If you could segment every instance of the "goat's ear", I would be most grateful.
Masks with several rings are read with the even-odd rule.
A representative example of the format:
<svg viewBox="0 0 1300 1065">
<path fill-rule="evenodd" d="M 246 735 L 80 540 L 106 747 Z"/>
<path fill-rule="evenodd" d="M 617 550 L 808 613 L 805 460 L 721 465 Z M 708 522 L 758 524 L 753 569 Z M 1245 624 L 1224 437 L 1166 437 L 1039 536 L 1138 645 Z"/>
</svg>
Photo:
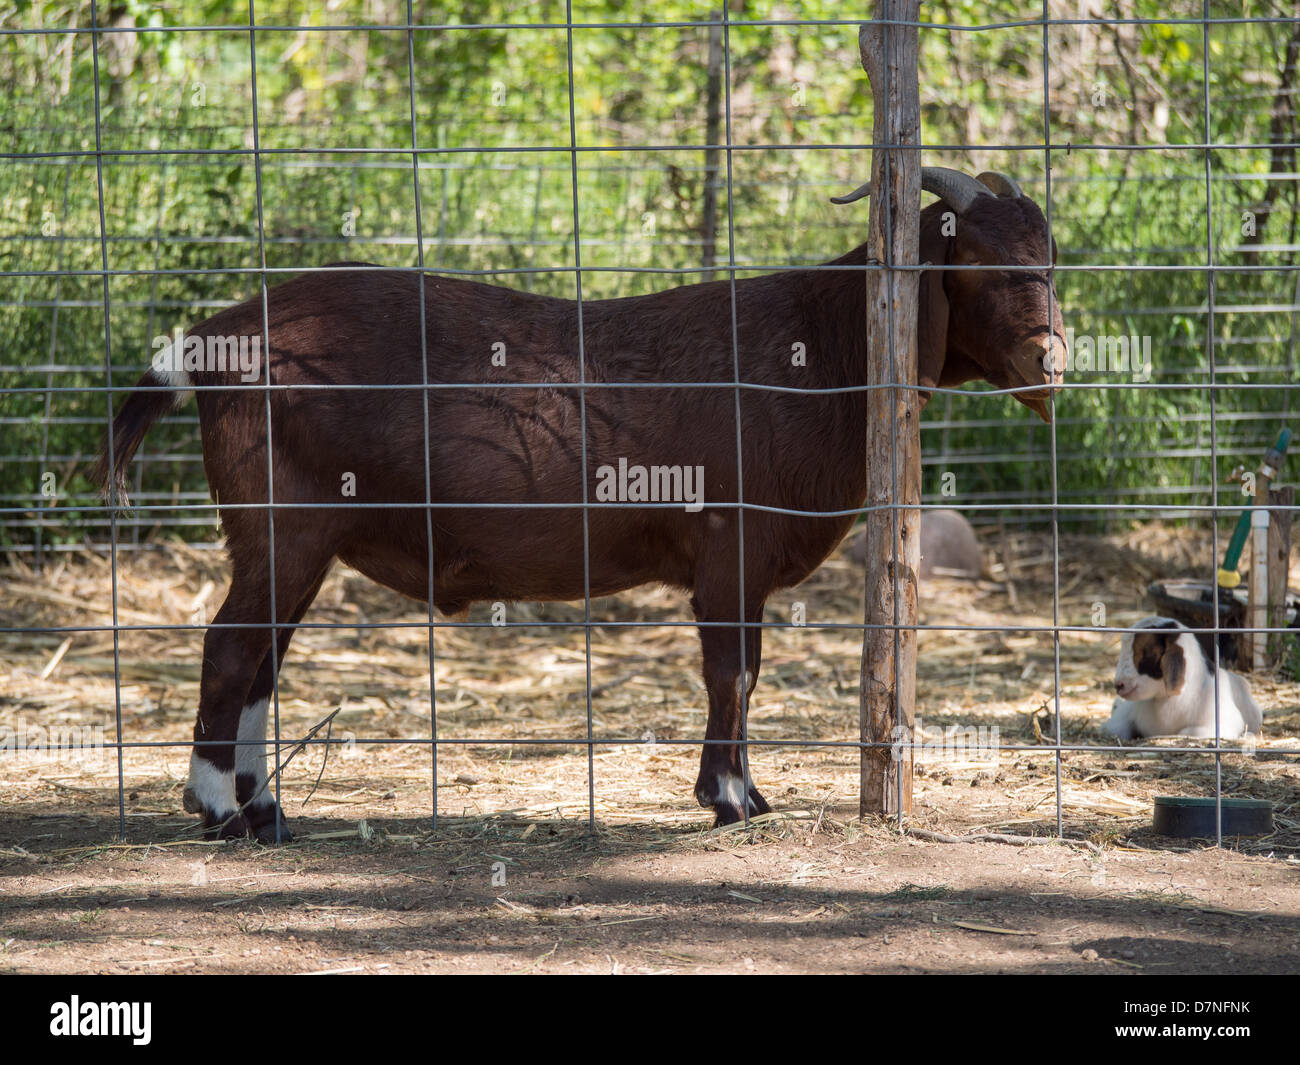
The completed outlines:
<svg viewBox="0 0 1300 1065">
<path fill-rule="evenodd" d="M 937 388 L 944 375 L 944 365 L 948 359 L 948 294 L 944 290 L 944 268 L 952 258 L 953 238 L 943 234 L 944 214 L 949 211 L 942 203 L 932 204 L 920 213 L 920 261 L 933 265 L 936 269 L 922 270 L 918 297 L 917 334 L 917 383 L 920 387 L 920 406 L 924 407 L 930 399 L 930 389 Z"/>
<path fill-rule="evenodd" d="M 1167 691 L 1171 694 L 1176 694 L 1182 690 L 1186 674 L 1186 663 L 1184 651 L 1179 639 L 1179 635 L 1175 633 L 1164 637 L 1165 649 L 1161 658 L 1161 667 Z"/>
<path fill-rule="evenodd" d="M 946 360 L 949 306 L 944 286 L 944 272 L 941 268 L 922 271 L 919 286 L 918 355 L 918 384 L 921 388 L 922 406 L 930 397 L 930 392 L 925 390 L 939 385 Z M 922 240 L 921 259 L 939 266 L 946 265 L 949 240 L 941 238 L 932 242 Z"/>
</svg>

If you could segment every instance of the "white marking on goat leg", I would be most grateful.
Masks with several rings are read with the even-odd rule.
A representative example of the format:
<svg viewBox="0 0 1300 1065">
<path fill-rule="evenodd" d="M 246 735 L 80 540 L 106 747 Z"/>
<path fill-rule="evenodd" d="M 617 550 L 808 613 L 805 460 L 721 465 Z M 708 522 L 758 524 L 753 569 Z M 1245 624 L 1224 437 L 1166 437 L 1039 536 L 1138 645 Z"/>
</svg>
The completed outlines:
<svg viewBox="0 0 1300 1065">
<path fill-rule="evenodd" d="M 730 773 L 720 773 L 715 776 L 714 781 L 715 791 L 714 804 L 728 803 L 743 808 L 746 798 L 746 794 L 743 777 L 739 775 Z"/>
<path fill-rule="evenodd" d="M 248 775 L 253 778 L 254 784 L 250 807 L 273 804 L 274 798 L 269 788 L 264 787 L 267 777 L 266 747 L 265 742 L 269 699 L 263 698 L 255 703 L 244 707 L 241 711 L 237 736 L 239 743 L 236 748 L 235 759 L 235 771 L 237 775 Z"/>
<path fill-rule="evenodd" d="M 736 694 L 738 702 L 742 700 L 746 692 L 752 691 L 755 679 L 752 671 L 746 670 L 743 677 L 737 677 L 735 683 Z"/>
<path fill-rule="evenodd" d="M 197 751 L 192 752 L 188 788 L 203 810 L 220 820 L 235 812 L 237 807 L 234 772 L 219 769 Z"/>
</svg>

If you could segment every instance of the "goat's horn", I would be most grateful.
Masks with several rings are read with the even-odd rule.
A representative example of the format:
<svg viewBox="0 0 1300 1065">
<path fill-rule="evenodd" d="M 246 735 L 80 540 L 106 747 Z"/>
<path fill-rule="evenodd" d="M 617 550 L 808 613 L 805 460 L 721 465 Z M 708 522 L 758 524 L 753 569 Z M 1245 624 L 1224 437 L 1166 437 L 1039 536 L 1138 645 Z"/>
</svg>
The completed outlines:
<svg viewBox="0 0 1300 1065">
<path fill-rule="evenodd" d="M 962 172 L 944 167 L 921 167 L 921 188 L 937 195 L 961 214 L 966 211 L 978 195 L 989 195 L 993 191 L 987 183 L 982 183 Z M 871 183 L 867 182 L 852 192 L 842 197 L 832 197 L 831 202 L 838 205 L 850 204 L 871 195 Z M 1010 179 L 1004 179 L 1010 187 L 1018 189 Z M 1003 176 L 994 174 L 997 179 Z"/>
<path fill-rule="evenodd" d="M 849 194 L 839 197 L 831 197 L 830 200 L 833 204 L 843 205 L 852 203 L 869 196 L 871 192 L 871 182 L 868 181 Z"/>
<path fill-rule="evenodd" d="M 1013 198 L 1021 198 L 1023 193 L 1020 187 L 1014 180 L 999 172 L 981 172 L 976 179 L 983 184 L 998 196 Z"/>
<path fill-rule="evenodd" d="M 921 185 L 923 190 L 937 195 L 960 214 L 964 214 L 978 196 L 992 194 L 988 187 L 965 173 L 947 167 L 921 167 Z"/>
</svg>

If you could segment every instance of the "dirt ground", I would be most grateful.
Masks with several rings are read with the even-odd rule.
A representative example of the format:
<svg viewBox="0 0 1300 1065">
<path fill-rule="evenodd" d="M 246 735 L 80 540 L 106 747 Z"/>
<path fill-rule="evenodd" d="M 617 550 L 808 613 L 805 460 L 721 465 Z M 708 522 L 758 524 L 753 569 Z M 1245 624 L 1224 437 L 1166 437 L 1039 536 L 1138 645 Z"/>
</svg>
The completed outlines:
<svg viewBox="0 0 1300 1065">
<path fill-rule="evenodd" d="M 752 774 L 777 813 L 755 825 L 714 832 L 691 796 L 704 717 L 695 638 L 683 597 L 650 588 L 593 604 L 591 732 L 599 742 L 587 758 L 586 652 L 580 605 L 509 606 L 507 621 L 570 622 L 570 628 L 440 628 L 435 639 L 438 829 L 432 830 L 431 748 L 430 707 L 426 611 L 342 569 L 331 576 L 307 623 L 295 638 L 280 681 L 281 735 L 298 739 L 329 716 L 332 747 L 310 746 L 283 770 L 284 800 L 297 841 L 281 848 L 202 842 L 181 807 L 204 624 L 219 605 L 227 577 L 220 554 L 178 545 L 119 557 L 117 675 L 111 631 L 0 634 L 0 729 L 83 728 L 113 743 L 118 694 L 125 748 L 120 765 L 127 838 L 119 838 L 117 753 L 111 748 L 44 755 L 0 745 L 0 972 L 1012 972 L 1219 973 L 1300 971 L 1300 755 L 1300 686 L 1271 674 L 1250 677 L 1266 723 L 1253 748 L 1219 757 L 1224 794 L 1272 799 L 1274 832 L 1213 845 L 1156 836 L 1149 826 L 1154 795 L 1213 795 L 1214 752 L 1172 753 L 1166 740 L 1114 750 L 1055 752 L 1053 635 L 1007 630 L 1052 622 L 1051 540 L 1038 534 L 988 535 L 988 580 L 933 580 L 922 589 L 922 625 L 981 628 L 921 632 L 918 709 L 926 724 L 990 738 L 991 751 L 949 745 L 919 752 L 911 828 L 957 836 L 993 832 L 1019 841 L 943 843 L 856 818 L 857 750 L 856 690 L 861 631 L 823 626 L 860 624 L 862 571 L 841 556 L 768 607 L 767 621 L 785 624 L 802 609 L 807 627 L 769 629 L 751 718 Z M 1062 625 L 1127 624 L 1150 612 L 1140 601 L 1147 581 L 1182 574 L 1209 549 L 1186 531 L 1150 527 L 1128 537 L 1062 539 L 1059 608 Z M 18 562 L 0 572 L 0 627 L 111 625 L 112 571 L 105 560 L 79 552 L 33 574 Z M 1059 649 L 1062 741 L 1101 747 L 1118 635 L 1063 632 Z M 1058 756 L 1063 839 L 1047 841 L 1057 827 Z"/>
</svg>

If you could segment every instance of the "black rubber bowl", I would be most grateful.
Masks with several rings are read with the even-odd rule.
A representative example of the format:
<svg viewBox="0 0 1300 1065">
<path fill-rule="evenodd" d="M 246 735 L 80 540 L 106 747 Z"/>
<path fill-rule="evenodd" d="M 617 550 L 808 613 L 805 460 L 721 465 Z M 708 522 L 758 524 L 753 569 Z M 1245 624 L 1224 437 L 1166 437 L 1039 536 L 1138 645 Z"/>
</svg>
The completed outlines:
<svg viewBox="0 0 1300 1065">
<path fill-rule="evenodd" d="M 1156 796 L 1154 803 L 1153 828 L 1160 835 L 1185 838 L 1215 837 L 1216 803 L 1214 798 L 1194 797 Z M 1265 800 L 1234 798 L 1223 798 L 1222 803 L 1221 824 L 1224 836 L 1263 835 L 1272 831 L 1272 803 Z"/>
</svg>

